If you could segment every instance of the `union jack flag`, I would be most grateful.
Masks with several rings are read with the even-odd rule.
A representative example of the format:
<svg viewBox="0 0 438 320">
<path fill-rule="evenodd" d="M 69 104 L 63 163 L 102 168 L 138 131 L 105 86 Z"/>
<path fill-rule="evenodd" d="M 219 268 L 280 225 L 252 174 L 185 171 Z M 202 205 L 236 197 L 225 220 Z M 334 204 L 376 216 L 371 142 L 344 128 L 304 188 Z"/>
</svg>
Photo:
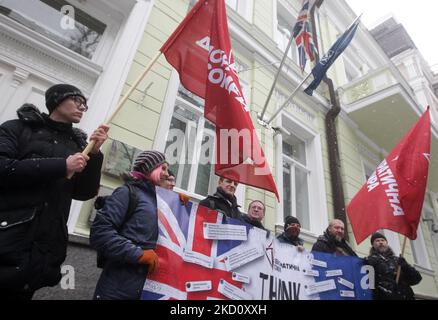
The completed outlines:
<svg viewBox="0 0 438 320">
<path fill-rule="evenodd" d="M 306 65 L 307 57 L 313 62 L 315 59 L 315 52 L 317 52 L 317 49 L 314 43 L 312 33 L 310 22 L 310 13 L 311 9 L 315 3 L 315 0 L 303 0 L 303 4 L 302 8 L 300 12 L 293 30 L 293 36 L 295 40 L 298 50 L 299 56 L 299 66 L 303 72 Z"/>
<path fill-rule="evenodd" d="M 195 300 L 218 299 L 229 299 L 218 291 L 219 282 L 225 281 L 239 289 L 243 289 L 243 283 L 232 280 L 232 271 L 227 271 L 224 259 L 229 251 L 240 245 L 244 241 L 234 240 L 209 240 L 204 238 L 203 233 L 204 223 L 218 223 L 245 226 L 247 233 L 253 227 L 239 220 L 227 218 L 221 213 L 189 202 L 187 206 L 181 205 L 178 194 L 168 190 L 157 188 L 157 198 L 159 234 L 156 250 L 159 260 L 159 267 L 156 273 L 148 276 L 143 289 L 141 300 Z M 191 292 L 187 289 L 187 283 L 197 282 L 200 281 L 211 281 L 211 290 Z M 187 252 L 196 257 L 205 264 L 186 262 L 184 258 Z"/>
</svg>

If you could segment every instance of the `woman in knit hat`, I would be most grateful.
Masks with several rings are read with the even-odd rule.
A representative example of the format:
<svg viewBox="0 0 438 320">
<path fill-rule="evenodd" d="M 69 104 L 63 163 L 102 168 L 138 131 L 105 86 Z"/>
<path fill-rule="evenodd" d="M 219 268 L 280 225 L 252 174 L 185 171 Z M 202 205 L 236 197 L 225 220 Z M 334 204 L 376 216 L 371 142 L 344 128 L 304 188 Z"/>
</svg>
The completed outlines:
<svg viewBox="0 0 438 320">
<path fill-rule="evenodd" d="M 95 290 L 94 299 L 111 300 L 134 300 L 139 299 L 148 273 L 153 273 L 159 266 L 158 257 L 154 251 L 158 237 L 158 227 L 157 204 L 155 187 L 168 178 L 168 166 L 163 153 L 156 151 L 144 151 L 137 156 L 128 182 L 135 189 L 136 206 L 132 214 L 126 217 L 132 196 L 129 188 L 126 184 L 116 189 L 111 196 L 106 199 L 105 204 L 98 212 L 91 228 L 90 245 L 106 258 L 103 269 Z"/>
</svg>

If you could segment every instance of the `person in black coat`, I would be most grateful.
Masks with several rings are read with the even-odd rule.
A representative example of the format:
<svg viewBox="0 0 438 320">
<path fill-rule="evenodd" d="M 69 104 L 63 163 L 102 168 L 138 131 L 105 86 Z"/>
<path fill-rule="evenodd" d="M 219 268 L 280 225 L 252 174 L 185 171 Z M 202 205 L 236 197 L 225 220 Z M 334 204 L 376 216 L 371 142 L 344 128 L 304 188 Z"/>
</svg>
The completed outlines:
<svg viewBox="0 0 438 320">
<path fill-rule="evenodd" d="M 90 136 L 96 143 L 89 156 L 80 153 L 86 145 L 86 134 L 79 129 L 73 128 L 72 124 L 80 122 L 84 112 L 88 109 L 85 98 L 78 88 L 66 84 L 54 85 L 46 91 L 46 104 L 49 114 L 41 113 L 34 105 L 26 104 L 17 111 L 19 119 L 7 121 L 0 126 L 0 298 L 15 299 L 31 299 L 35 291 L 43 286 L 55 286 L 61 279 L 60 266 L 65 261 L 68 235 L 67 224 L 72 199 L 85 201 L 94 197 L 98 192 L 103 156 L 99 149 L 107 137 L 108 126 L 102 125 Z"/>
<path fill-rule="evenodd" d="M 241 213 L 239 209 L 240 206 L 237 204 L 237 200 L 234 194 L 238 185 L 237 182 L 226 178 L 220 177 L 218 184 L 217 191 L 214 195 L 210 195 L 206 198 L 201 201 L 199 204 L 210 209 L 220 211 L 229 217 L 237 219 L 241 219 Z"/>
<path fill-rule="evenodd" d="M 155 251 L 158 238 L 158 220 L 156 190 L 156 186 L 162 184 L 168 177 L 168 165 L 165 161 L 165 156 L 159 151 L 144 151 L 138 155 L 134 163 L 133 170 L 129 175 L 135 188 L 138 201 L 131 216 L 126 217 L 130 204 L 129 190 L 126 184 L 116 189 L 111 196 L 107 198 L 103 208 L 98 211 L 92 225 L 90 235 L 90 245 L 100 253 L 105 259 L 102 272 L 98 281 L 94 295 L 95 300 L 136 300 L 140 298 L 147 274 L 155 272 L 159 266 L 158 256 Z"/>
<path fill-rule="evenodd" d="M 367 259 L 367 263 L 375 268 L 375 288 L 373 291 L 373 296 L 375 300 L 415 300 L 413 291 L 411 286 L 418 284 L 422 280 L 422 276 L 415 268 L 408 264 L 406 260 L 402 257 L 397 257 L 389 246 L 386 237 L 382 234 L 377 232 L 372 235 L 371 240 L 372 247 L 370 250 L 370 254 Z M 396 278 L 397 270 L 399 265 L 402 267 L 398 284 L 396 282 Z"/>
<path fill-rule="evenodd" d="M 249 204 L 248 209 L 248 213 L 246 214 L 242 214 L 242 220 L 245 222 L 261 229 L 265 230 L 267 229 L 263 226 L 262 221 L 264 219 L 265 213 L 265 207 L 264 203 L 259 200 L 254 200 Z"/>
<path fill-rule="evenodd" d="M 299 252 L 303 252 L 305 248 L 304 247 L 304 240 L 299 237 L 300 231 L 301 226 L 299 220 L 295 217 L 291 216 L 287 216 L 285 220 L 284 227 L 284 232 L 276 238 L 281 242 L 284 243 L 292 244 L 290 245 L 296 246 Z"/>
<path fill-rule="evenodd" d="M 319 236 L 316 243 L 312 246 L 312 251 L 335 254 L 341 256 L 357 256 L 357 255 L 345 239 L 344 223 L 341 220 L 335 219 L 330 222 L 328 227 L 323 235 Z"/>
</svg>

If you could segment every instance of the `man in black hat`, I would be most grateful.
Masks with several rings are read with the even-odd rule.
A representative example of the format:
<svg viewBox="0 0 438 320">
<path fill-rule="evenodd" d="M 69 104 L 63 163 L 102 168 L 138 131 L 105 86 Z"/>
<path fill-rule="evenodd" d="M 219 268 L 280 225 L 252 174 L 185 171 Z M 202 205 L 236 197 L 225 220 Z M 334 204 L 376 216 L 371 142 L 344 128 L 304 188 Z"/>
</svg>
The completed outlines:
<svg viewBox="0 0 438 320">
<path fill-rule="evenodd" d="M 103 157 L 99 150 L 107 136 L 108 126 L 102 125 L 92 134 L 90 139 L 95 141 L 95 145 L 89 156 L 80 154 L 87 144 L 85 133 L 73 127 L 72 123 L 79 123 L 84 113 L 88 108 L 86 99 L 78 88 L 67 84 L 58 84 L 48 89 L 45 94 L 46 104 L 49 114 L 41 113 L 34 105 L 26 104 L 16 111 L 19 119 L 7 121 L 0 126 L 0 299 L 31 299 L 35 291 L 43 286 L 55 286 L 61 279 L 60 266 L 65 260 L 68 236 L 67 223 L 72 199 L 84 201 L 93 198 L 97 193 L 100 182 L 100 174 Z"/>
<path fill-rule="evenodd" d="M 368 264 L 374 267 L 375 271 L 375 288 L 373 292 L 374 299 L 379 300 L 414 300 L 414 293 L 411 286 L 418 284 L 422 280 L 422 276 L 415 268 L 408 264 L 404 258 L 395 256 L 393 251 L 389 246 L 386 238 L 381 232 L 375 232 L 371 238 L 371 245 L 370 254 L 367 259 Z M 399 265 L 402 267 L 398 284 L 396 282 L 396 278 L 397 270 Z"/>
<path fill-rule="evenodd" d="M 304 250 L 304 245 L 303 247 L 304 242 L 299 236 L 301 226 L 299 220 L 295 217 L 291 216 L 287 216 L 285 220 L 284 227 L 284 232 L 276 238 L 281 242 L 284 243 L 288 243 L 293 245 L 296 246 L 299 252 L 303 252 Z"/>
</svg>

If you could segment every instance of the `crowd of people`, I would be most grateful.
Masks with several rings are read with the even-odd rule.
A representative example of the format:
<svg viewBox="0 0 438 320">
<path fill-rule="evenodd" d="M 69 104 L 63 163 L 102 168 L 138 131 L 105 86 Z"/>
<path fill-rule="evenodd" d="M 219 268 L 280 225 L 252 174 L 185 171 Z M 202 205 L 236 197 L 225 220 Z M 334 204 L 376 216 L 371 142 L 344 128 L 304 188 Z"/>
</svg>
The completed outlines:
<svg viewBox="0 0 438 320">
<path fill-rule="evenodd" d="M 95 145 L 87 156 L 81 152 L 87 144 L 86 134 L 72 125 L 78 123 L 88 108 L 86 98 L 78 88 L 67 84 L 59 84 L 48 89 L 45 95 L 48 114 L 42 113 L 34 105 L 26 104 L 17 111 L 19 119 L 7 121 L 0 126 L 0 299 L 30 300 L 36 291 L 42 287 L 56 285 L 61 279 L 61 266 L 65 259 L 68 239 L 67 221 L 72 200 L 90 200 L 98 194 L 103 156 L 99 149 L 107 138 L 108 126 L 100 125 L 89 138 Z M 175 184 L 175 176 L 170 170 L 163 153 L 156 151 L 144 151 L 137 156 L 131 172 L 125 176 L 125 183 L 102 202 L 91 227 L 90 245 L 101 254 L 102 271 L 95 290 L 94 299 L 139 299 L 147 274 L 155 272 L 160 266 L 155 250 L 158 234 L 156 185 L 173 191 Z M 411 286 L 421 282 L 421 274 L 403 258 L 395 256 L 383 234 L 375 233 L 371 238 L 371 251 L 366 260 L 376 271 L 375 299 L 392 299 L 409 300 L 415 298 Z M 200 205 L 222 212 L 225 216 L 243 221 L 264 230 L 265 202 L 258 200 L 250 201 L 246 215 L 242 213 L 235 195 L 238 182 L 220 176 L 216 192 L 201 201 Z M 345 227 L 343 221 L 335 219 L 330 222 L 326 230 L 313 245 L 311 250 L 344 256 L 358 256 L 345 239 Z M 277 238 L 281 242 L 295 246 L 299 252 L 304 252 L 304 241 L 300 237 L 301 223 L 295 216 L 286 216 L 283 231 Z M 186 194 L 180 194 L 181 203 L 186 204 L 189 199 Z M 397 283 L 396 274 L 400 267 L 400 278 Z"/>
</svg>

